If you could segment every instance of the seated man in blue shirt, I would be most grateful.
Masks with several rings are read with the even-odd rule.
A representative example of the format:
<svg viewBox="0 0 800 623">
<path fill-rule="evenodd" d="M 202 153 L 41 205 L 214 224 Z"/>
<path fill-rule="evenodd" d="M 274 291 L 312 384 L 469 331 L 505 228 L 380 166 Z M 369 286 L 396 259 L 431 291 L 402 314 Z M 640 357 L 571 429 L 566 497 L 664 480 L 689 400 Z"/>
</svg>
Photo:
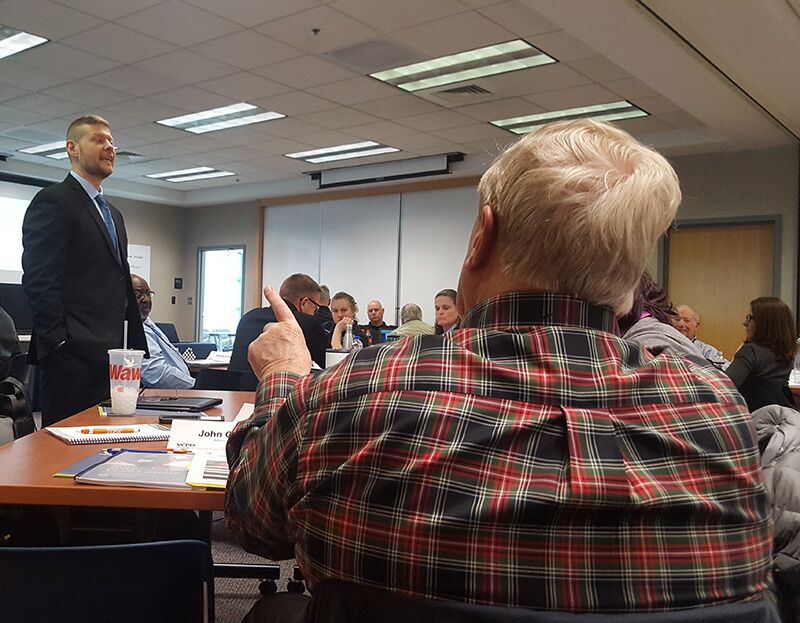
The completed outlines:
<svg viewBox="0 0 800 623">
<path fill-rule="evenodd" d="M 193 388 L 195 381 L 191 376 L 185 362 L 178 351 L 149 316 L 152 308 L 152 292 L 148 283 L 144 278 L 135 274 L 131 275 L 134 292 L 140 312 L 145 335 L 147 340 L 150 357 L 143 360 L 141 381 L 143 386 L 153 388 L 178 389 Z"/>
</svg>

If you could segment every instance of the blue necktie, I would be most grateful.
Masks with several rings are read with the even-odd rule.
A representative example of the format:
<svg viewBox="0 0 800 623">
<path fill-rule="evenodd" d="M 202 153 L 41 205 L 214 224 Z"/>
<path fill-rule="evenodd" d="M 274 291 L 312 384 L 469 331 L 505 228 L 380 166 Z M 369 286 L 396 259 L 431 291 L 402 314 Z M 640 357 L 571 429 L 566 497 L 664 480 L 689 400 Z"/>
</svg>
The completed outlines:
<svg viewBox="0 0 800 623">
<path fill-rule="evenodd" d="M 100 208 L 101 213 L 114 247 L 117 258 L 119 260 L 119 247 L 116 229 L 112 218 L 108 204 L 102 194 L 97 194 L 95 199 Z"/>
</svg>

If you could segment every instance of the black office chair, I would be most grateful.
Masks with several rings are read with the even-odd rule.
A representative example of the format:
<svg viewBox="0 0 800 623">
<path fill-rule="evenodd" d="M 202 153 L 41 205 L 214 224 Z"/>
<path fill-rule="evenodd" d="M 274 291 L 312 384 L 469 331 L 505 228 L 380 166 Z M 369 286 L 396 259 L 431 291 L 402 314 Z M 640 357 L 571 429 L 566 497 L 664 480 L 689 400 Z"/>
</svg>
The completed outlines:
<svg viewBox="0 0 800 623">
<path fill-rule="evenodd" d="M 208 368 L 204 368 L 199 371 L 196 378 L 194 389 L 216 390 L 227 391 L 255 391 L 258 382 L 252 373 Z"/>
<path fill-rule="evenodd" d="M 175 325 L 172 323 L 156 323 L 159 329 L 163 332 L 170 342 L 174 344 L 180 341 L 177 332 Z"/>
<path fill-rule="evenodd" d="M 210 354 L 216 348 L 215 344 L 206 342 L 176 342 L 174 345 L 180 353 L 182 357 L 187 349 L 191 348 L 194 355 L 194 359 L 201 360 L 206 359 Z"/>
<path fill-rule="evenodd" d="M 408 596 L 401 593 L 339 581 L 328 581 L 320 584 L 309 601 L 305 623 L 407 623 L 411 621 L 422 623 L 731 623 L 780 623 L 780 618 L 772 605 L 765 601 L 665 612 L 620 614 L 579 614 L 473 604 Z"/>
<path fill-rule="evenodd" d="M 88 621 L 112 621 L 116 623 L 172 623 L 176 621 L 199 622 L 214 620 L 214 577 L 210 546 L 202 541 L 181 540 L 136 544 L 72 547 L 0 548 L 0 617 L 5 621 L 24 621 L 28 623 L 84 623 Z"/>
</svg>

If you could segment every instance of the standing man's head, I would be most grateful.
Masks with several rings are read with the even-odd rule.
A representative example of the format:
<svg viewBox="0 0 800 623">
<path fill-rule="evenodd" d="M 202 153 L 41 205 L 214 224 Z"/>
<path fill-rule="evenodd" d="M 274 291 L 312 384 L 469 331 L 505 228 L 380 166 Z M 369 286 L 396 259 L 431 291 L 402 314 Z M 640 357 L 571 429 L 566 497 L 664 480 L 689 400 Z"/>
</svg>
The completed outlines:
<svg viewBox="0 0 800 623">
<path fill-rule="evenodd" d="M 320 285 L 320 290 L 321 292 L 319 302 L 321 306 L 325 307 L 329 307 L 331 301 L 330 290 L 327 285 Z"/>
<path fill-rule="evenodd" d="M 320 285 L 312 278 L 306 274 L 296 273 L 286 278 L 281 285 L 279 293 L 282 298 L 290 303 L 299 311 L 305 314 L 313 316 L 318 308 L 321 306 L 320 300 L 322 291 Z"/>
<path fill-rule="evenodd" d="M 367 309 L 367 313 L 370 324 L 377 326 L 382 325 L 384 316 L 384 308 L 379 300 L 373 300 L 368 303 Z"/>
<path fill-rule="evenodd" d="M 412 303 L 408 303 L 401 308 L 400 312 L 400 316 L 401 324 L 405 324 L 413 320 L 422 320 L 422 312 L 421 308 L 417 305 Z"/>
<path fill-rule="evenodd" d="M 141 319 L 144 321 L 150 314 L 152 307 L 152 297 L 154 293 L 150 289 L 148 282 L 141 276 L 132 273 L 131 278 L 133 289 L 140 313 Z"/>
<path fill-rule="evenodd" d="M 116 150 L 109 122 L 101 117 L 94 115 L 87 115 L 79 118 L 72 122 L 67 130 L 66 141 L 66 147 L 72 170 L 98 188 L 106 178 L 112 175 L 115 161 Z"/>
<path fill-rule="evenodd" d="M 700 317 L 697 311 L 688 305 L 683 304 L 677 307 L 678 316 L 673 323 L 676 329 L 690 340 L 694 340 L 700 325 Z"/>
<path fill-rule="evenodd" d="M 517 291 L 565 293 L 595 304 L 610 306 L 620 316 L 630 309 L 635 289 L 653 246 L 675 217 L 681 196 L 677 175 L 661 155 L 642 145 L 624 131 L 609 124 L 588 120 L 554 122 L 532 131 L 500 155 L 479 182 L 480 208 L 468 245 L 458 288 L 458 306 L 461 314 L 475 304 L 502 293 Z"/>
</svg>

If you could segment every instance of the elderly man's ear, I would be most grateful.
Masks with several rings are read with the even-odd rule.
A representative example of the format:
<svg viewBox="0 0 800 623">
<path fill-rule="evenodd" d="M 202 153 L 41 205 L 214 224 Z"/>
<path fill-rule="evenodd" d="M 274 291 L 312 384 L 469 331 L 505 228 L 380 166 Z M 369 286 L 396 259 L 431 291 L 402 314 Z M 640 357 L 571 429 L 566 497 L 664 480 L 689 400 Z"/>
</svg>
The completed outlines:
<svg viewBox="0 0 800 623">
<path fill-rule="evenodd" d="M 485 264 L 488 260 L 494 247 L 496 239 L 496 217 L 491 207 L 486 205 L 481 208 L 474 224 L 468 245 L 467 253 L 464 263 L 464 268 L 470 270 L 474 270 L 479 268 Z"/>
</svg>

